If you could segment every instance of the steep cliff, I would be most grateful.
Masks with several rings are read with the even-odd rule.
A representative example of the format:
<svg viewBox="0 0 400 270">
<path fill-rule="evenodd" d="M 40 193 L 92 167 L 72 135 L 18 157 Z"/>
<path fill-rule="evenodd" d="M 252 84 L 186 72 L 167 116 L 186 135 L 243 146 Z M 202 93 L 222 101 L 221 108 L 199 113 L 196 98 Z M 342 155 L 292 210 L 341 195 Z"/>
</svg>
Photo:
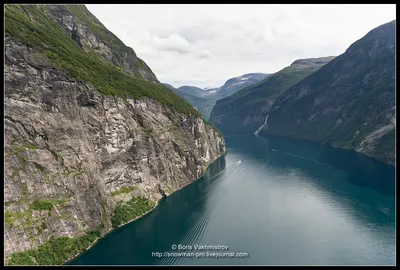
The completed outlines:
<svg viewBox="0 0 400 270">
<path fill-rule="evenodd" d="M 5 262 L 12 264 L 61 264 L 75 254 L 84 250 L 93 240 L 117 226 L 150 210 L 161 197 L 167 195 L 200 177 L 205 171 L 208 165 L 225 152 L 223 136 L 203 120 L 197 111 L 181 98 L 160 84 L 145 63 L 137 57 L 132 49 L 127 47 L 103 26 L 83 5 L 5 5 L 5 16 L 5 130 L 4 149 L 5 161 L 4 194 L 5 225 L 4 238 Z"/>
<path fill-rule="evenodd" d="M 289 66 L 269 76 L 260 82 L 240 90 L 234 94 L 223 99 L 217 101 L 211 113 L 210 120 L 215 126 L 225 132 L 232 132 L 253 133 L 263 124 L 276 98 L 290 87 L 317 70 L 322 66 L 334 58 L 332 57 L 323 57 L 321 58 L 301 59 L 294 62 Z"/>
<path fill-rule="evenodd" d="M 47 5 L 43 12 L 60 26 L 67 32 L 70 33 L 72 39 L 86 52 L 92 51 L 100 55 L 106 60 L 112 63 L 125 71 L 139 78 L 143 78 L 150 81 L 157 81 L 157 79 L 145 62 L 138 58 L 132 48 L 126 46 L 112 33 L 105 28 L 97 18 L 90 13 L 84 6 L 76 5 Z M 21 6 L 31 19 L 35 14 L 29 15 L 30 11 L 27 7 Z"/>
<path fill-rule="evenodd" d="M 267 125 L 261 133 L 272 134 L 326 143 L 338 147 L 351 148 L 387 163 L 395 164 L 395 28 L 397 24 L 393 21 L 373 29 L 362 38 L 354 43 L 341 55 L 337 57 L 317 71 L 289 89 L 278 97 L 269 116 Z"/>
</svg>

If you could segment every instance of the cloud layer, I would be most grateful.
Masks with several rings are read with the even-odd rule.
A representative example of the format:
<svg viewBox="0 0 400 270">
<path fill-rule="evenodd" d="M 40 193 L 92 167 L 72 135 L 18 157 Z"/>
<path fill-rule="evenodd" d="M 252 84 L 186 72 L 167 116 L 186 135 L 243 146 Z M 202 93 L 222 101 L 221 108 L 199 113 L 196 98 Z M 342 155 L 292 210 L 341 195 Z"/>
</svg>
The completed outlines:
<svg viewBox="0 0 400 270">
<path fill-rule="evenodd" d="M 396 18 L 395 5 L 295 5 L 291 4 L 279 5 L 201 5 L 187 4 L 153 5 L 86 5 L 89 10 L 111 31 L 116 35 L 128 46 L 132 47 L 140 58 L 148 64 L 160 81 L 169 83 L 176 87 L 187 84 L 202 87 L 215 87 L 223 84 L 227 79 L 247 73 L 258 72 L 273 73 L 289 65 L 297 59 L 337 55 L 341 54 L 355 41 L 374 28 Z"/>
</svg>

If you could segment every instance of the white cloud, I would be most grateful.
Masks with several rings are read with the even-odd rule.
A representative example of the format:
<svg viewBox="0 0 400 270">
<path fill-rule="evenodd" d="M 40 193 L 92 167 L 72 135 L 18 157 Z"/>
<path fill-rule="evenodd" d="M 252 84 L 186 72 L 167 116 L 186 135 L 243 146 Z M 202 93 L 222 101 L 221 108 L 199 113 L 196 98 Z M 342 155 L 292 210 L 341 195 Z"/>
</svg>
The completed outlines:
<svg viewBox="0 0 400 270">
<path fill-rule="evenodd" d="M 175 33 L 165 38 L 160 38 L 156 36 L 150 37 L 147 41 L 149 42 L 148 45 L 152 45 L 157 49 L 161 51 L 176 52 L 179 54 L 189 53 L 192 50 L 190 45 L 186 39 L 178 34 Z"/>
<path fill-rule="evenodd" d="M 91 12 L 111 31 L 116 35 L 128 46 L 132 47 L 140 58 L 148 64 L 160 81 L 177 86 L 188 84 L 204 87 L 215 87 L 223 84 L 227 79 L 247 73 L 256 72 L 273 73 L 291 64 L 295 59 L 337 55 L 341 54 L 354 42 L 376 27 L 396 18 L 395 5 L 326 5 L 295 5 L 291 4 L 277 5 L 195 5 L 191 4 L 157 5 L 86 5 Z"/>
</svg>

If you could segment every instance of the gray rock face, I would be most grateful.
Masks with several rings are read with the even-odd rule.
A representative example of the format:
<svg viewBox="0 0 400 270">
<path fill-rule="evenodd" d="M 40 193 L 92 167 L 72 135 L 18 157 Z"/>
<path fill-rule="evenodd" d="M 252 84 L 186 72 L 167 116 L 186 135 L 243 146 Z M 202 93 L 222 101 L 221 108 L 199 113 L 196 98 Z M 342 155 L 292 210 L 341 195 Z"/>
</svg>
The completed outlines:
<svg viewBox="0 0 400 270">
<path fill-rule="evenodd" d="M 155 201 L 199 178 L 205 171 L 207 166 L 225 152 L 224 140 L 217 131 L 197 117 L 191 117 L 174 111 L 156 101 L 148 99 L 137 100 L 131 99 L 124 100 L 96 92 L 90 84 L 68 76 L 63 72 L 54 68 L 38 52 L 7 36 L 5 41 L 5 156 L 4 196 L 6 217 L 4 236 L 4 246 L 5 256 L 15 252 L 34 248 L 54 237 L 80 235 L 103 224 L 103 234 L 111 229 L 110 218 L 118 201 L 130 199 L 134 193 Z M 127 50 L 127 57 L 118 58 L 111 47 L 99 40 L 97 36 L 85 31 L 85 27 L 77 23 L 67 14 L 57 14 L 60 10 L 55 7 L 52 11 L 69 32 L 75 31 L 83 48 L 99 48 L 105 58 L 133 73 L 137 71 L 130 62 L 135 52 Z M 59 200 L 50 211 L 29 211 L 29 205 L 36 200 Z M 124 186 L 136 186 L 135 191 L 113 197 L 110 193 Z M 145 79 L 156 80 L 147 69 L 142 69 Z"/>
<path fill-rule="evenodd" d="M 72 38 L 86 51 L 92 51 L 100 55 L 108 61 L 121 68 L 126 72 L 149 81 L 159 82 L 156 77 L 146 63 L 137 57 L 137 56 L 133 49 L 124 45 L 116 36 L 105 28 L 98 19 L 89 12 L 84 6 L 80 5 L 78 7 L 75 5 L 46 5 L 47 9 L 45 10 L 48 16 L 72 36 Z"/>
</svg>

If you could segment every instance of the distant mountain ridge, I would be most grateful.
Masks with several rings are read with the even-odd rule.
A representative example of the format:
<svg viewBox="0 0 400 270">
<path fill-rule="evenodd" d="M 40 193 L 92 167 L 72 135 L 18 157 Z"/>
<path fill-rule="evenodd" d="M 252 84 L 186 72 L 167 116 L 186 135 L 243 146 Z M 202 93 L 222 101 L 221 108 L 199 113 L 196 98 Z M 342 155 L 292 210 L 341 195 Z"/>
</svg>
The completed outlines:
<svg viewBox="0 0 400 270">
<path fill-rule="evenodd" d="M 216 93 L 222 98 L 229 96 L 244 88 L 259 82 L 270 76 L 270 74 L 260 73 L 248 73 L 250 74 L 245 74 L 241 76 L 232 78 L 226 81 L 224 85 L 219 88 L 218 88 Z"/>
<path fill-rule="evenodd" d="M 179 92 L 182 92 L 187 94 L 194 95 L 199 97 L 203 97 L 207 96 L 207 92 L 205 91 L 201 88 L 194 86 L 186 86 L 186 85 L 177 88 Z"/>
<path fill-rule="evenodd" d="M 163 83 L 164 87 L 165 86 L 179 95 L 189 102 L 197 110 L 201 113 L 206 120 L 208 120 L 210 116 L 212 110 L 217 100 L 225 97 L 235 93 L 241 89 L 256 83 L 264 79 L 271 74 L 257 73 L 249 73 L 241 76 L 236 77 L 229 79 L 221 86 L 217 88 L 204 88 L 204 89 L 194 86 L 187 86 L 187 85 L 176 88 L 169 84 Z"/>
<path fill-rule="evenodd" d="M 248 87 L 244 88 L 232 95 L 217 101 L 210 116 L 210 121 L 221 130 L 225 132 L 234 132 L 253 133 L 265 121 L 266 113 L 270 110 L 275 98 L 292 86 L 317 70 L 322 66 L 332 60 L 334 57 L 327 57 L 304 59 L 300 59 L 295 61 L 289 66 L 267 77 L 261 81 Z"/>
<path fill-rule="evenodd" d="M 174 88 L 173 86 L 169 84 L 163 83 L 163 85 L 177 94 L 183 98 L 188 102 L 199 112 L 200 112 L 204 119 L 208 120 L 212 109 L 215 104 L 215 99 L 209 98 L 200 97 L 199 95 L 193 94 L 191 93 L 196 93 L 196 91 L 201 88 L 193 87 L 192 89 L 190 86 L 186 86 L 178 88 Z M 188 91 L 183 91 L 186 90 Z M 195 91 L 190 91 L 193 90 Z M 202 91 L 204 90 L 199 90 Z"/>
</svg>

